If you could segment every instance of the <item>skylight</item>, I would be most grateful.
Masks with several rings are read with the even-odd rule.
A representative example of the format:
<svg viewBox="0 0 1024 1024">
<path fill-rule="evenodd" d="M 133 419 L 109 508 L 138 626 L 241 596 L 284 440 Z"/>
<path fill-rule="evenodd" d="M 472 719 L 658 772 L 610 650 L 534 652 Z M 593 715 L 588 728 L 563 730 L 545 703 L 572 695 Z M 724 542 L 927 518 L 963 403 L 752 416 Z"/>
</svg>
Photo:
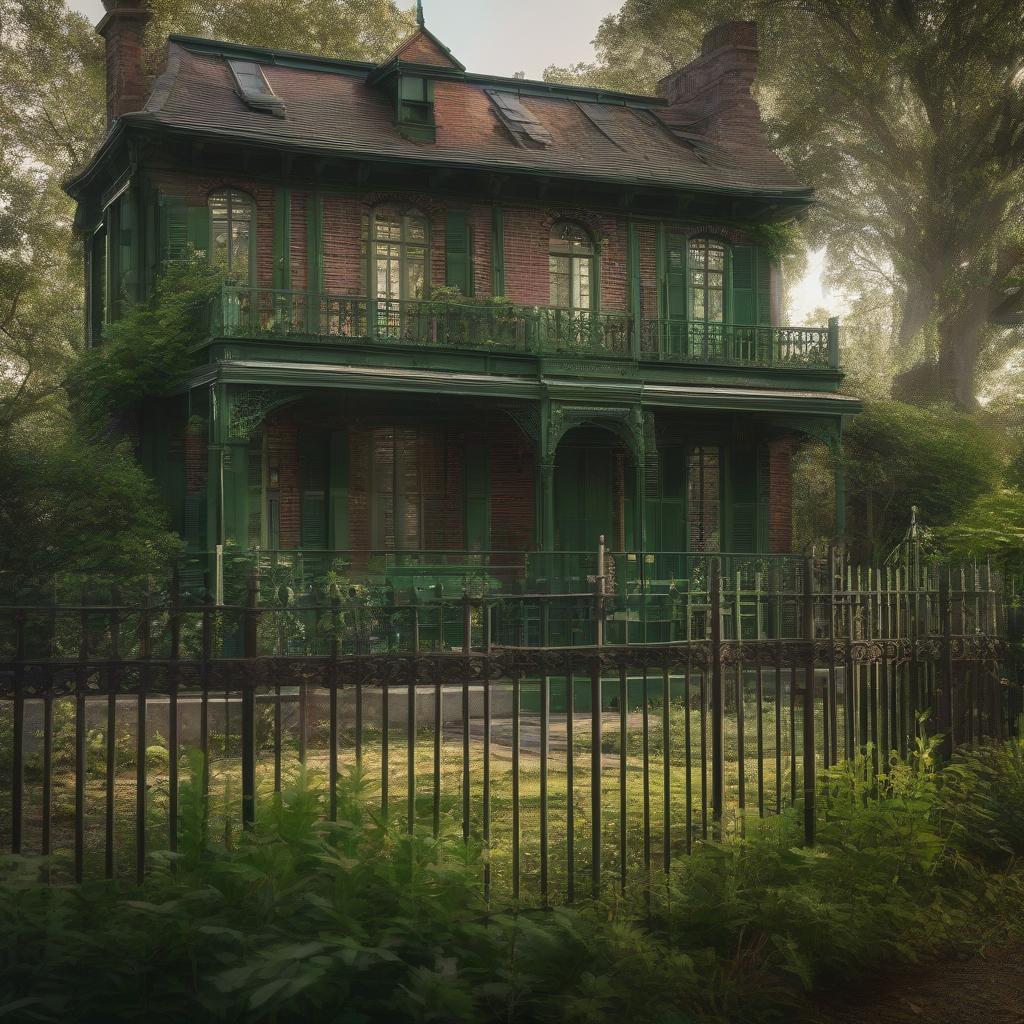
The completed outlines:
<svg viewBox="0 0 1024 1024">
<path fill-rule="evenodd" d="M 523 104 L 517 94 L 488 89 L 486 91 L 497 111 L 500 119 L 512 135 L 515 141 L 521 145 L 526 146 L 531 143 L 535 145 L 548 146 L 554 141 L 552 135 Z"/>
<path fill-rule="evenodd" d="M 286 108 L 283 100 L 274 93 L 269 84 L 260 65 L 254 62 L 231 59 L 226 60 L 234 77 L 238 91 L 244 101 L 253 109 L 266 112 L 281 117 L 285 116 Z"/>
</svg>

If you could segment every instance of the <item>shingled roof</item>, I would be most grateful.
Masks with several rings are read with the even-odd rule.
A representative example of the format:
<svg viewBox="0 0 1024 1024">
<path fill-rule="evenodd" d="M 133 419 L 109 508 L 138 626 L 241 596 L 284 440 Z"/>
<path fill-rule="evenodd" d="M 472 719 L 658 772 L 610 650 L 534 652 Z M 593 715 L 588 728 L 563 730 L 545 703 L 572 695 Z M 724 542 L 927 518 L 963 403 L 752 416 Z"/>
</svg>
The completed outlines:
<svg viewBox="0 0 1024 1024">
<path fill-rule="evenodd" d="M 405 138 L 394 122 L 393 103 L 386 91 L 372 84 L 386 65 L 330 60 L 188 37 L 171 36 L 165 73 L 158 79 L 144 109 L 121 116 L 126 125 L 146 125 L 361 158 L 375 158 L 555 176 L 576 177 L 650 187 L 775 195 L 797 200 L 811 194 L 764 141 L 761 130 L 702 136 L 700 125 L 682 133 L 673 122 L 671 106 L 663 99 L 466 74 L 456 62 L 446 69 L 443 58 L 427 62 L 430 40 L 409 39 L 388 61 L 429 74 L 433 80 L 437 141 L 428 143 Z M 239 94 L 227 58 L 257 63 L 285 110 L 283 117 L 250 107 Z M 488 90 L 515 95 L 552 138 L 547 146 L 523 146 L 503 123 Z"/>
</svg>

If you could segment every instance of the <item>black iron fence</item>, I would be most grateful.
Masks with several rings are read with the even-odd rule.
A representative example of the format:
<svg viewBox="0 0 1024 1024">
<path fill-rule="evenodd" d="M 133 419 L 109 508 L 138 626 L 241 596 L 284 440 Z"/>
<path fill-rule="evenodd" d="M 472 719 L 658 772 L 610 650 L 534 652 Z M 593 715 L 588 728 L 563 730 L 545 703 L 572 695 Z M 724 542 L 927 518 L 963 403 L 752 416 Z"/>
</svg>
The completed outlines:
<svg viewBox="0 0 1024 1024">
<path fill-rule="evenodd" d="M 742 827 L 744 820 L 802 802 L 808 841 L 813 841 L 817 773 L 846 759 L 875 774 L 924 735 L 942 735 L 944 748 L 1002 738 L 1015 729 L 1021 706 L 1007 632 L 1013 612 L 999 578 L 986 567 L 904 566 L 856 570 L 831 553 L 826 559 L 731 560 L 702 555 L 683 588 L 622 587 L 611 580 L 613 562 L 598 555 L 584 590 L 502 593 L 471 589 L 387 602 L 366 586 L 313 581 L 301 592 L 251 572 L 240 601 L 217 603 L 207 583 L 192 592 L 178 582 L 128 603 L 118 593 L 77 603 L 0 608 L 0 823 L 13 853 L 42 853 L 51 877 L 143 874 L 157 849 L 176 850 L 187 750 L 199 749 L 212 830 L 226 838 L 254 823 L 299 765 L 327 780 L 324 817 L 336 818 L 340 775 L 356 771 L 383 812 L 402 815 L 407 827 L 439 830 L 448 818 L 489 849 L 483 882 L 490 895 L 553 903 L 668 866 L 704 837 Z"/>
</svg>

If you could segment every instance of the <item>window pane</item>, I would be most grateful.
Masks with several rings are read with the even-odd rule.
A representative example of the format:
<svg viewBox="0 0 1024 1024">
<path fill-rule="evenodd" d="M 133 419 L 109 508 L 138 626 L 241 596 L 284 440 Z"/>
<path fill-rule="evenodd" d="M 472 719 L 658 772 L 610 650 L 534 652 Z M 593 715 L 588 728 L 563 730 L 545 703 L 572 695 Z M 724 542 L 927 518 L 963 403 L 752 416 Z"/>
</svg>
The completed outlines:
<svg viewBox="0 0 1024 1024">
<path fill-rule="evenodd" d="M 724 268 L 724 248 L 718 244 L 710 243 L 708 249 L 708 266 L 713 269 L 720 271 Z"/>
<path fill-rule="evenodd" d="M 589 259 L 577 259 L 572 261 L 575 270 L 573 284 L 573 305 L 579 308 L 590 308 L 590 273 L 591 265 Z"/>
<path fill-rule="evenodd" d="M 708 313 L 707 318 L 709 322 L 723 323 L 724 315 L 723 292 L 711 289 L 708 294 Z"/>
<path fill-rule="evenodd" d="M 688 462 L 688 477 L 687 481 L 689 549 L 695 552 L 720 550 L 720 510 L 718 449 L 714 447 L 699 447 L 691 450 Z"/>
<path fill-rule="evenodd" d="M 390 241 L 401 241 L 401 222 L 398 217 L 388 214 L 382 214 L 378 213 L 374 218 L 374 238 Z"/>
<path fill-rule="evenodd" d="M 232 240 L 229 267 L 232 274 L 235 278 L 248 280 L 249 274 L 250 240 L 250 226 L 248 222 L 235 222 L 232 226 Z"/>
<path fill-rule="evenodd" d="M 426 222 L 423 218 L 413 215 L 406 218 L 407 241 L 415 243 L 426 243 L 427 229 Z"/>
<path fill-rule="evenodd" d="M 425 271 L 425 261 L 422 256 L 417 258 L 407 257 L 406 264 L 406 277 L 403 297 L 409 299 L 419 299 L 424 297 Z"/>
<path fill-rule="evenodd" d="M 567 257 L 559 256 L 549 256 L 550 305 L 561 308 L 568 308 L 571 304 L 570 265 L 570 261 Z"/>
</svg>

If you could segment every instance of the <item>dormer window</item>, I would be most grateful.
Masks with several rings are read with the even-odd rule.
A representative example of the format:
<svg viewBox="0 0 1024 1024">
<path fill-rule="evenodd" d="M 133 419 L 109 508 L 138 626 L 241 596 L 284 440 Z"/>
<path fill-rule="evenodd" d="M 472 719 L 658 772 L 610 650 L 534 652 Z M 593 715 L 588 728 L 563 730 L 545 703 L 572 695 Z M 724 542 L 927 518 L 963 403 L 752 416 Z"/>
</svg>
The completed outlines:
<svg viewBox="0 0 1024 1024">
<path fill-rule="evenodd" d="M 400 131 L 408 137 L 433 142 L 436 137 L 436 128 L 434 116 L 434 81 L 422 76 L 404 74 L 399 76 L 397 94 L 397 123 Z"/>
</svg>

